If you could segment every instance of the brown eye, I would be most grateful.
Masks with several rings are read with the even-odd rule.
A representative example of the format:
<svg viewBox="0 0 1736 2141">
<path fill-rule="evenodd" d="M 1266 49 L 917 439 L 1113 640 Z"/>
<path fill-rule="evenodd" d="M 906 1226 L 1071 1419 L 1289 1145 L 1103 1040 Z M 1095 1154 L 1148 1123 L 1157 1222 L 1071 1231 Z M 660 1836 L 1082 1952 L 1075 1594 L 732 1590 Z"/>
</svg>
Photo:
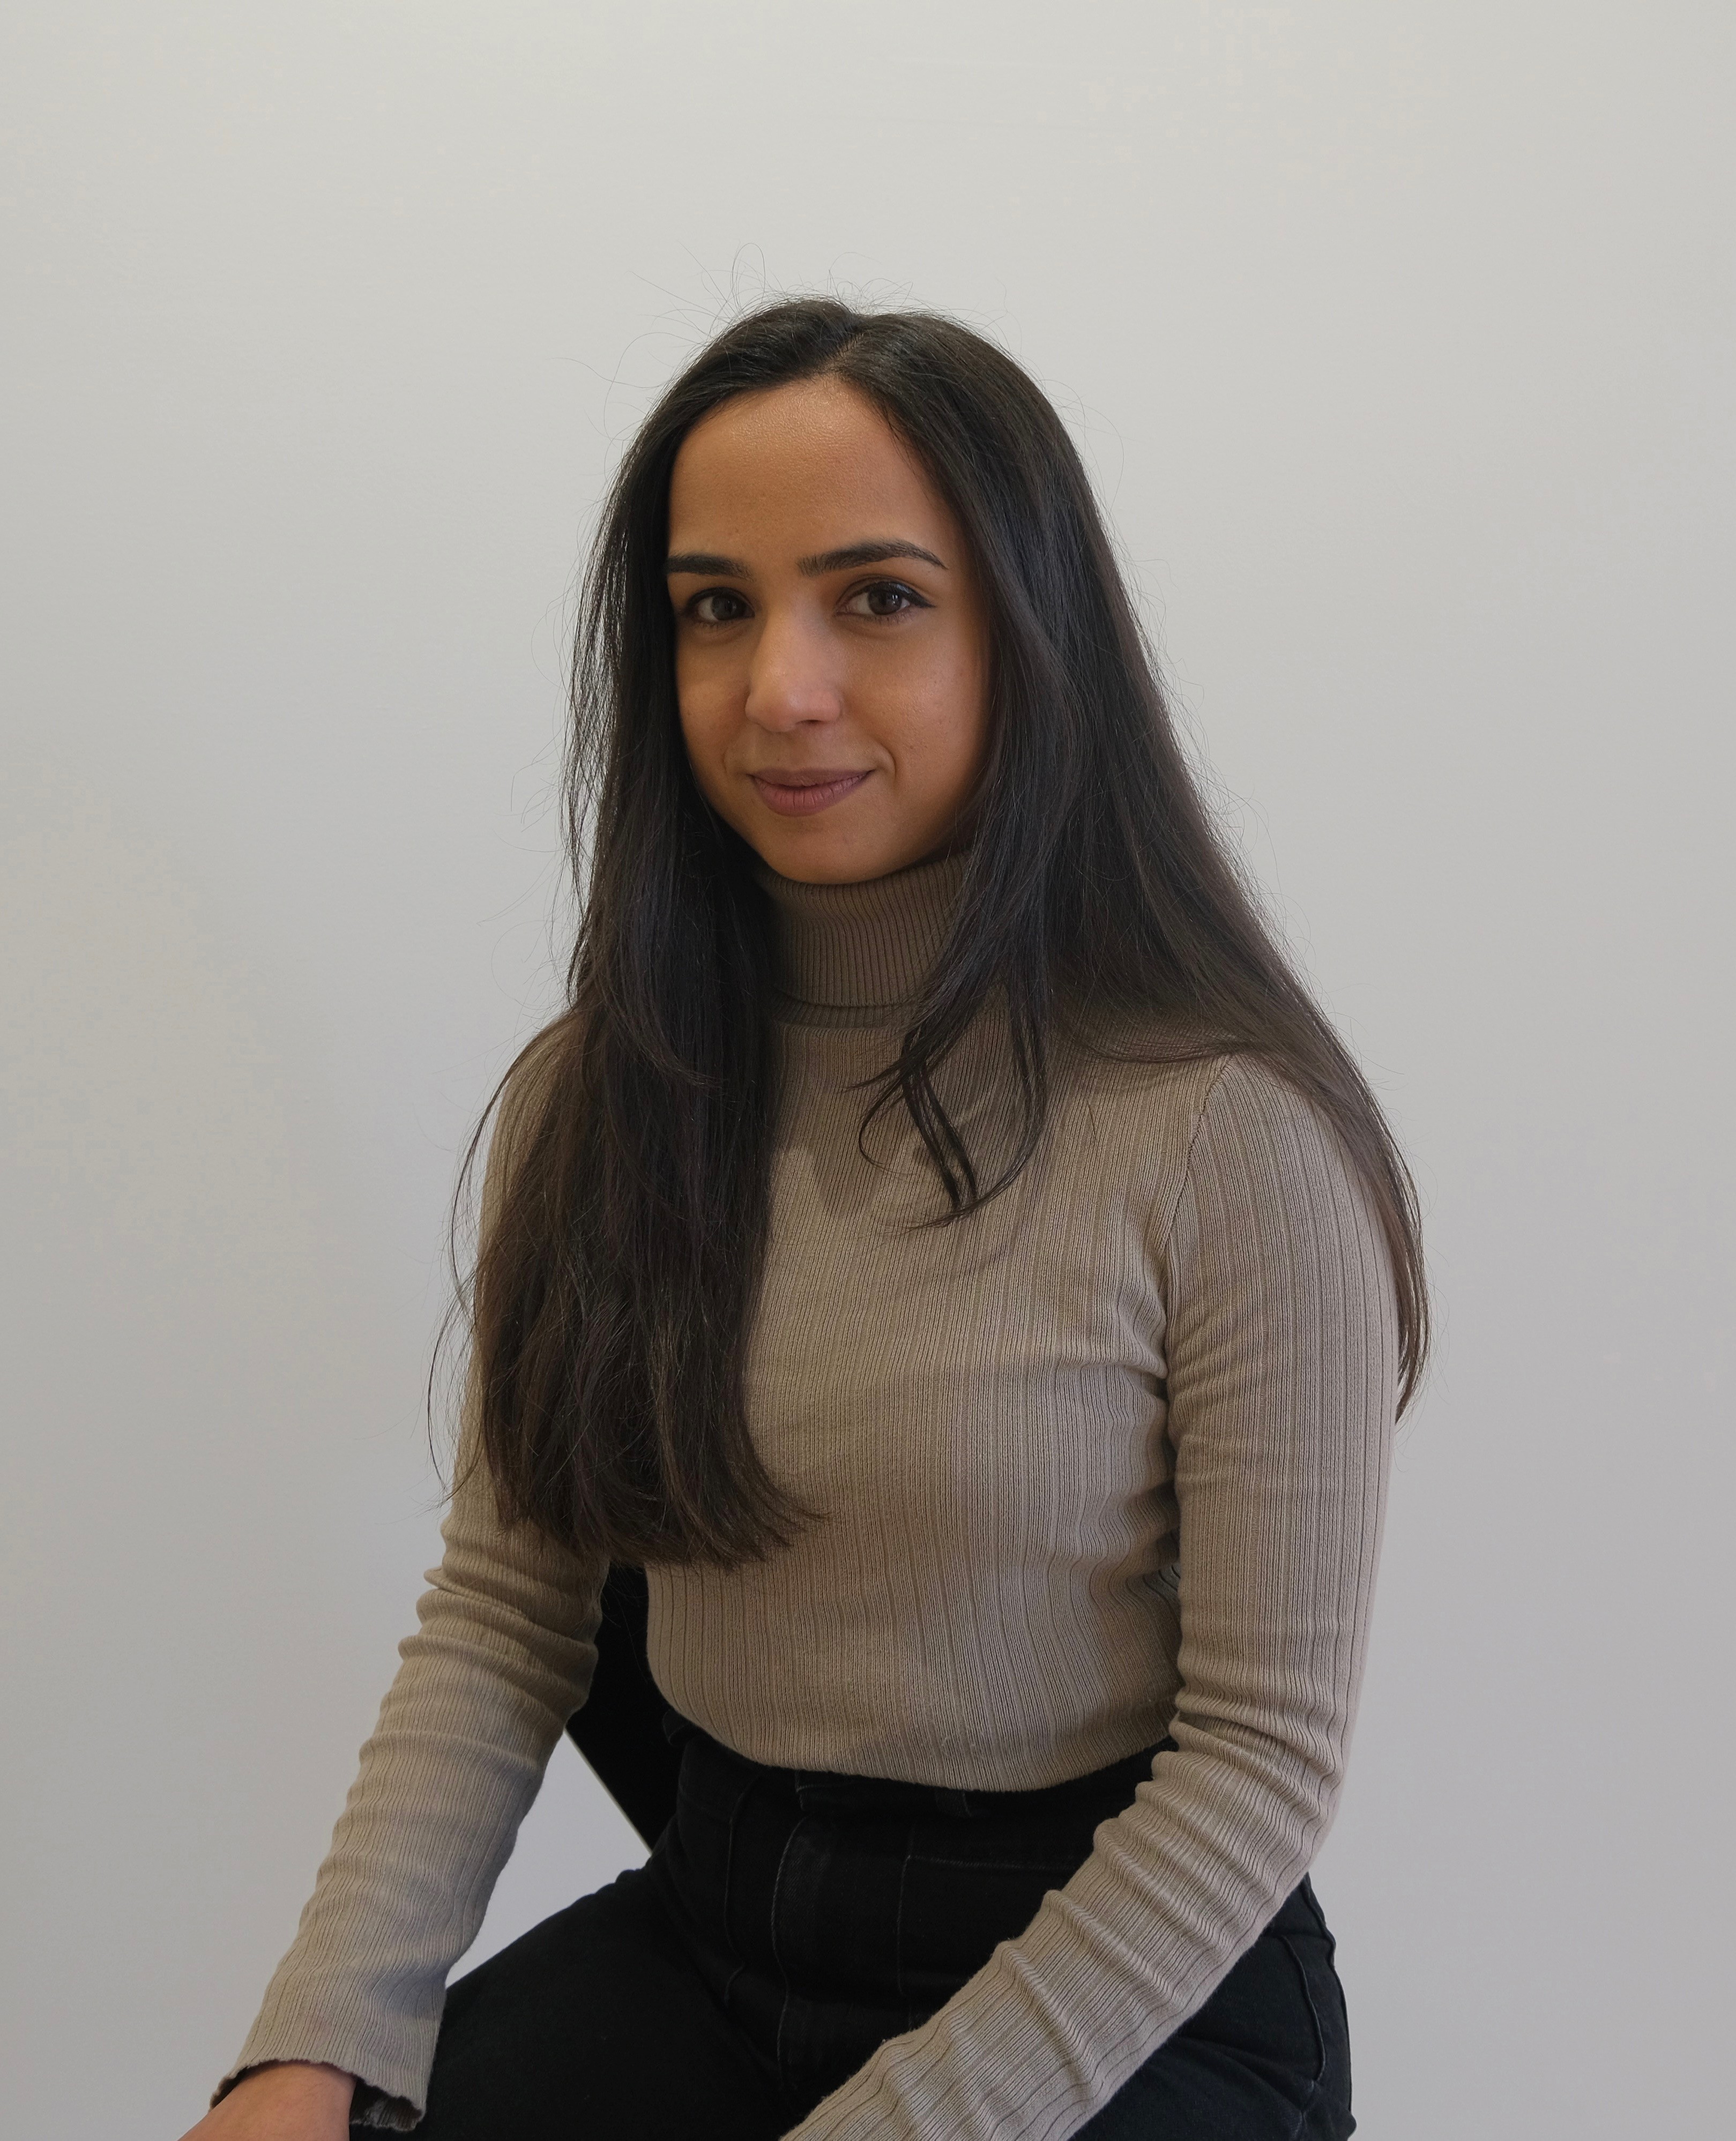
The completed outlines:
<svg viewBox="0 0 1736 2141">
<path fill-rule="evenodd" d="M 891 618 L 907 611 L 931 606 L 906 583 L 887 580 L 876 582 L 852 593 L 844 607 L 855 614 L 881 618 Z"/>
<path fill-rule="evenodd" d="M 750 613 L 746 599 L 731 589 L 716 588 L 704 591 L 692 598 L 688 606 L 688 613 L 701 623 L 718 625 L 736 623 Z"/>
</svg>

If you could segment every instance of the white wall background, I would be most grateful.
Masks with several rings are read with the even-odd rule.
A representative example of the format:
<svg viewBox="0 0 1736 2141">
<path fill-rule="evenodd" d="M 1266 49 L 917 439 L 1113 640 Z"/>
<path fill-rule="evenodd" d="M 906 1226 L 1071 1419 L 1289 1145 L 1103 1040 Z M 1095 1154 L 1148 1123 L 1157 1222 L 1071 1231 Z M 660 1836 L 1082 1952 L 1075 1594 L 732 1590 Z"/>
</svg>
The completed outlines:
<svg viewBox="0 0 1736 2141">
<path fill-rule="evenodd" d="M 583 524 L 624 431 L 734 290 L 824 285 L 945 305 L 1005 337 L 1077 421 L 1254 864 L 1386 1095 L 1425 1188 L 1443 1331 L 1439 1369 L 1403 1442 L 1371 1674 L 1352 1784 L 1320 1882 L 1340 1933 L 1370 2141 L 1723 2135 L 1730 1888 L 1731 697 L 1735 15 L 1718 0 L 1313 0 L 1307 4 L 760 0 L 14 0 L 4 22 L 3 1095 L 4 1912 L 0 2124 L 70 2141 L 178 2134 L 231 2055 L 296 1916 L 434 1549 L 435 1491 L 419 1413 L 455 1151 L 494 1078 L 550 1000 L 561 617 Z M 563 1753 L 490 1917 L 494 1944 L 635 1857 L 631 1833 Z"/>
</svg>

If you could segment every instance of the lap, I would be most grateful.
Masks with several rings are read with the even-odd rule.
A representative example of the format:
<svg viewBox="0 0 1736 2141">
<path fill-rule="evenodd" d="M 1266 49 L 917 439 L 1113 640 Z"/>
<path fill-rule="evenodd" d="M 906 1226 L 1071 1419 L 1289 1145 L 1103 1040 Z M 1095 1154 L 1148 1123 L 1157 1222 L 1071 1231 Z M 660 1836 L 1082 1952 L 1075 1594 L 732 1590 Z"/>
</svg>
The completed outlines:
<svg viewBox="0 0 1736 2141">
<path fill-rule="evenodd" d="M 647 1872 L 639 1868 L 551 1917 L 455 1984 L 449 1997 L 419 2141 L 777 2141 L 798 2119 L 701 1978 Z M 1078 2141 L 1340 2141 L 1350 2134 L 1348 2039 L 1329 1932 L 1305 1885 L 1195 2015 L 1160 2047 L 1082 2129 Z"/>
<path fill-rule="evenodd" d="M 1077 2141 L 1345 2141 L 1355 2129 L 1350 2109 L 1350 2050 L 1345 2006 L 1333 1961 L 1333 1943 L 1310 1888 L 1304 1885 L 1230 1972 L 1206 2004 L 1158 2050 L 1077 2135 Z"/>
<path fill-rule="evenodd" d="M 448 1996 L 420 2141 L 774 2141 L 790 2123 L 764 2085 L 747 2049 L 701 1983 L 642 1868 L 552 1917 L 455 1984 Z"/>
</svg>

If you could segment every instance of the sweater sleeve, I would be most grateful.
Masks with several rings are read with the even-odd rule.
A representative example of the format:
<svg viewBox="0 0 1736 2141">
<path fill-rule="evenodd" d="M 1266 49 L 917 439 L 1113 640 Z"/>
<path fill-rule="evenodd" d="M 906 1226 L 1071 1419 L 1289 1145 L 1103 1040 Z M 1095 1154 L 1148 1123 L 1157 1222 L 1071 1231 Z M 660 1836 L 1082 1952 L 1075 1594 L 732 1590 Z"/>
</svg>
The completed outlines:
<svg viewBox="0 0 1736 2141">
<path fill-rule="evenodd" d="M 558 1739 L 589 1690 L 603 1569 L 552 1544 L 527 1528 L 502 1526 L 486 1466 L 475 1453 L 474 1377 L 466 1398 L 456 1485 L 443 1530 L 444 1553 L 418 1606 L 419 1630 L 401 1646 L 401 1664 L 386 1698 L 293 1943 L 269 1983 L 260 2012 L 219 2098 L 249 2069 L 268 2061 L 302 2060 L 330 2064 L 358 2077 L 356 2116 L 363 2124 L 409 2129 L 421 2114 L 450 1967 L 470 1944 Z M 494 1139 L 483 1197 L 485 1228 L 514 1125 L 509 1098 Z"/>
<path fill-rule="evenodd" d="M 1310 1105 L 1257 1061 L 1237 1056 L 1222 1066 L 1207 1095 L 1175 1210 L 1159 1220 L 1157 1280 L 1165 1302 L 1168 1419 L 1179 1525 L 1180 1689 L 1166 1750 L 1125 1811 L 1099 1826 L 1084 1863 L 925 2025 L 892 2039 L 792 2131 L 796 2141 L 1067 2141 L 1206 2000 L 1306 1869 L 1332 1819 L 1353 1720 L 1383 1513 L 1396 1381 L 1397 1317 L 1391 1268 L 1378 1223 L 1333 1132 Z"/>
</svg>

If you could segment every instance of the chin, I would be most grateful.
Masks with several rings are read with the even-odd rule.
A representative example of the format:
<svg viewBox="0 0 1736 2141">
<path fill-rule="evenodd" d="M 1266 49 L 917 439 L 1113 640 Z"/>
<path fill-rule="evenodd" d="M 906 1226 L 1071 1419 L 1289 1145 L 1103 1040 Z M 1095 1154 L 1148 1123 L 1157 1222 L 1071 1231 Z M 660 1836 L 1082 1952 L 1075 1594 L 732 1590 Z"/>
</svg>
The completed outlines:
<svg viewBox="0 0 1736 2141">
<path fill-rule="evenodd" d="M 767 856 L 764 859 L 781 875 L 798 883 L 824 884 L 860 883 L 889 873 L 889 869 L 853 859 L 833 859 L 798 855 L 784 857 Z"/>
<path fill-rule="evenodd" d="M 750 839 L 750 844 L 770 868 L 793 881 L 815 884 L 858 883 L 893 874 L 918 859 L 907 844 L 790 839 L 786 833 L 782 838 Z"/>
</svg>

